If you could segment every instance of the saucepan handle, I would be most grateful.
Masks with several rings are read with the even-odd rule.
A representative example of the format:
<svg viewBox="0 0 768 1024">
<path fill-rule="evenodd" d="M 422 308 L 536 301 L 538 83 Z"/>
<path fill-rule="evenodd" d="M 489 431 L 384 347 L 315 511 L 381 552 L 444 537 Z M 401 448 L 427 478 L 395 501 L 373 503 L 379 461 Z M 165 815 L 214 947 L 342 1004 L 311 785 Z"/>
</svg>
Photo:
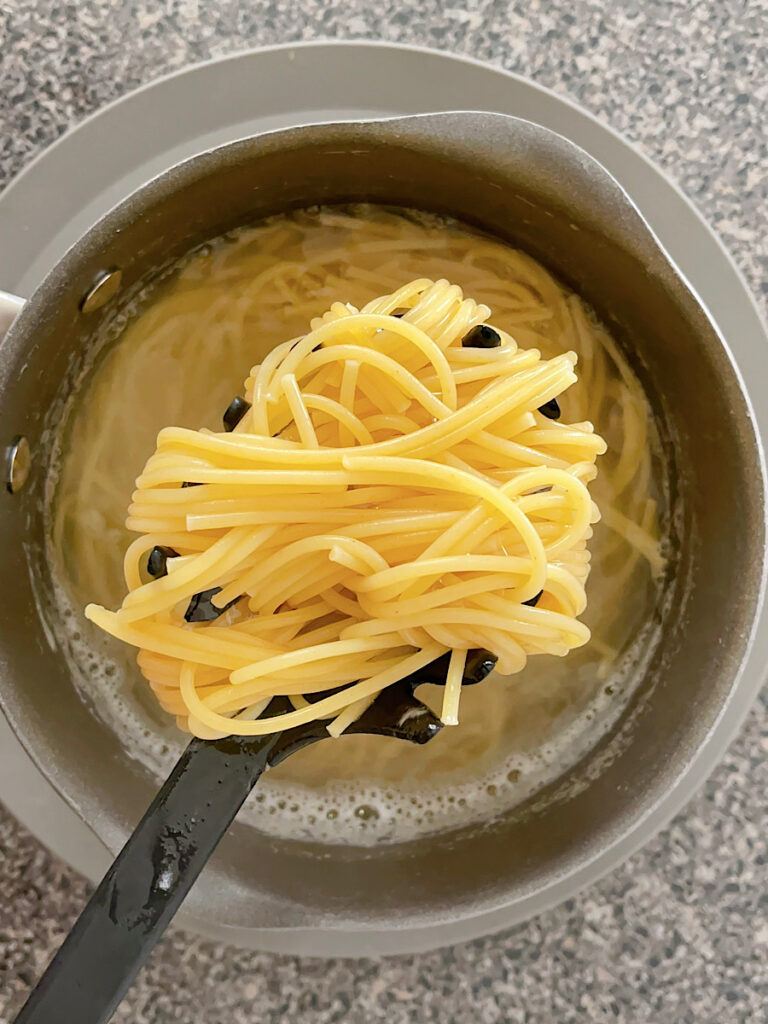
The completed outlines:
<svg viewBox="0 0 768 1024">
<path fill-rule="evenodd" d="M 24 300 L 18 296 L 11 293 L 0 290 L 0 339 L 1 341 L 13 321 L 24 305 Z"/>
</svg>

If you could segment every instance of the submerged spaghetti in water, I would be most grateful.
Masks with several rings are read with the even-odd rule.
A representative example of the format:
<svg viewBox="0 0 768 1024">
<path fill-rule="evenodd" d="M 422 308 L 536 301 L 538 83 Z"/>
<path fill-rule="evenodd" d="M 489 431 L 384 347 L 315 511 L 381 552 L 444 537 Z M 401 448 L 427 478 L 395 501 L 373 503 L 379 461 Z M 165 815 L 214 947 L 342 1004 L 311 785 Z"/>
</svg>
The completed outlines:
<svg viewBox="0 0 768 1024">
<path fill-rule="evenodd" d="M 660 568 L 648 414 L 641 390 L 608 336 L 584 305 L 527 256 L 452 224 L 396 211 L 360 208 L 299 213 L 273 220 L 200 252 L 164 284 L 94 371 L 65 438 L 67 457 L 57 486 L 52 539 L 70 595 L 117 605 L 121 595 L 119 554 L 127 547 L 122 521 L 132 485 L 164 423 L 212 426 L 236 390 L 239 367 L 262 359 L 246 390 L 253 405 L 232 434 L 212 437 L 196 430 L 164 432 L 135 497 L 130 526 L 146 533 L 130 548 L 126 563 L 133 594 L 117 617 L 99 620 L 143 647 L 142 666 L 164 706 L 201 734 L 238 730 L 258 731 L 259 704 L 275 692 L 289 693 L 298 715 L 323 713 L 335 733 L 411 658 L 474 646 L 494 648 L 511 673 L 535 650 L 562 653 L 589 635 L 579 621 L 588 560 L 584 545 L 595 510 L 585 491 L 602 441 L 583 422 L 590 418 L 610 444 L 590 489 L 604 516 L 591 541 L 595 565 L 586 617 L 594 639 L 565 660 L 541 657 L 517 675 L 493 677 L 461 697 L 461 723 L 423 751 L 368 737 L 346 737 L 337 751 L 307 750 L 273 774 L 251 808 L 251 821 L 284 834 L 318 833 L 319 821 L 338 839 L 364 828 L 370 837 L 398 838 L 399 827 L 433 829 L 501 810 L 579 757 L 617 712 L 632 680 L 632 640 L 654 601 L 652 574 Z M 104 712 L 161 771 L 173 756 L 174 739 L 153 714 L 116 648 L 109 647 L 98 686 L 83 673 L 84 683 Z M 486 391 L 506 387 L 511 405 L 527 374 L 550 373 L 549 391 L 530 392 L 526 409 L 476 428 Z M 156 642 L 168 628 L 241 645 L 214 664 Z M 242 598 L 216 622 L 182 627 L 191 599 L 218 586 L 207 612 Z M 69 610 L 71 655 L 90 671 L 98 640 Z M 154 544 L 173 550 L 163 579 L 142 583 L 138 567 Z M 307 711 L 304 694 L 362 680 L 365 691 L 340 691 L 335 707 Z M 490 320 L 503 343 L 495 350 L 460 344 L 473 328 Z M 435 693 L 447 721 L 456 718 L 458 687 Z M 536 410 L 567 387 L 559 424 Z M 425 273 L 454 280 L 478 301 L 461 300 L 458 288 L 409 279 Z M 193 570 L 215 546 L 228 557 L 227 568 Z M 331 307 L 295 349 L 277 345 Z M 445 424 L 467 409 L 465 432 L 440 443 Z M 291 500 L 273 476 L 275 472 L 296 473 Z M 346 654 L 305 662 L 307 648 Z M 579 382 L 574 383 L 572 349 L 579 354 Z"/>
</svg>

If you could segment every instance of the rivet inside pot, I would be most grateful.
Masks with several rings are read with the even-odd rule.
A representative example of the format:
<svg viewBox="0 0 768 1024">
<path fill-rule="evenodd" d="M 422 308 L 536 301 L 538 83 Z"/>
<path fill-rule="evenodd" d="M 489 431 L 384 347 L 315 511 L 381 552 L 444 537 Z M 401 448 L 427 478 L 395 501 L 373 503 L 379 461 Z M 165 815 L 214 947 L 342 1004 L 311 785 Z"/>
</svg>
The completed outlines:
<svg viewBox="0 0 768 1024">
<path fill-rule="evenodd" d="M 100 274 L 93 285 L 80 302 L 80 310 L 85 313 L 91 313 L 101 308 L 116 294 L 120 287 L 122 279 L 122 271 L 117 268 L 113 268 Z"/>
<path fill-rule="evenodd" d="M 16 493 L 22 489 L 27 481 L 31 466 L 31 452 L 27 437 L 18 434 L 6 448 L 5 457 L 5 470 L 6 488 L 11 493 Z"/>
</svg>

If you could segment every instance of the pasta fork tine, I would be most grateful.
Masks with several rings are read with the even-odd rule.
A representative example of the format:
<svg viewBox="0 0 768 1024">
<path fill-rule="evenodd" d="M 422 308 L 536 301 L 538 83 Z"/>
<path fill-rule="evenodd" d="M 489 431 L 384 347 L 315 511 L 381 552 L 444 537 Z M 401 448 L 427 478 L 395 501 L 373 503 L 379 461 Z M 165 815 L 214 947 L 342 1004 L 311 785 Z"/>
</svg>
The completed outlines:
<svg viewBox="0 0 768 1024">
<path fill-rule="evenodd" d="M 430 708 L 415 696 L 416 689 L 424 684 L 445 685 L 450 655 L 444 655 L 408 677 L 385 688 L 362 714 L 347 727 L 343 735 L 377 735 L 390 737 L 422 745 L 435 737 L 443 727 L 441 720 Z M 328 737 L 327 722 L 315 720 L 304 725 L 284 731 L 269 756 L 269 766 L 274 766 L 291 754 L 311 743 Z M 493 669 L 497 660 L 488 650 L 476 649 L 468 652 L 461 686 L 473 685 L 483 680 Z M 293 710 L 286 698 L 275 698 L 267 710 L 273 714 Z M 314 695 L 315 701 L 328 695 L 328 690 Z"/>
<path fill-rule="evenodd" d="M 419 672 L 384 690 L 361 716 L 346 729 L 347 733 L 389 736 L 422 745 L 434 738 L 444 726 L 441 720 L 421 701 L 415 696 L 415 689 L 424 684 L 444 685 L 448 668 L 449 655 L 444 655 L 428 665 Z M 497 660 L 490 652 L 478 649 L 469 651 L 462 681 L 462 686 L 475 684 L 483 680 L 493 669 Z"/>
</svg>

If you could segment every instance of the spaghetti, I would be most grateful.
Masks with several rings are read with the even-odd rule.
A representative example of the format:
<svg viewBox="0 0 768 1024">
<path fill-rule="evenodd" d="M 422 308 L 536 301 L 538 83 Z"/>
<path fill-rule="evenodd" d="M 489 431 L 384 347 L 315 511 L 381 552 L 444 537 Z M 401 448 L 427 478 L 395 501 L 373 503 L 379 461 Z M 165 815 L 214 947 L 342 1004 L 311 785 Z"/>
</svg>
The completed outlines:
<svg viewBox="0 0 768 1024">
<path fill-rule="evenodd" d="M 606 444 L 588 422 L 560 423 L 556 399 L 576 381 L 574 352 L 543 359 L 536 348 L 520 348 L 510 333 L 488 326 L 490 311 L 445 280 L 418 279 L 362 306 L 336 302 L 304 335 L 276 347 L 247 377 L 244 398 L 227 411 L 228 433 L 166 427 L 137 482 L 126 526 L 141 535 L 126 551 L 124 570 L 129 591 L 117 613 L 89 604 L 86 616 L 110 634 L 141 649 L 137 661 L 161 705 L 183 728 L 199 736 L 261 735 L 318 718 L 328 719 L 328 732 L 337 736 L 389 685 L 451 651 L 442 709 L 443 722 L 456 725 L 466 650 L 485 647 L 497 656 L 500 673 L 515 673 L 535 654 L 564 655 L 588 641 L 589 631 L 580 621 L 589 566 L 588 540 L 599 513 L 587 489 Z M 259 717 L 276 694 L 289 698 L 294 710 L 274 717 Z M 149 555 L 158 576 L 147 580 L 142 568 Z"/>
</svg>

